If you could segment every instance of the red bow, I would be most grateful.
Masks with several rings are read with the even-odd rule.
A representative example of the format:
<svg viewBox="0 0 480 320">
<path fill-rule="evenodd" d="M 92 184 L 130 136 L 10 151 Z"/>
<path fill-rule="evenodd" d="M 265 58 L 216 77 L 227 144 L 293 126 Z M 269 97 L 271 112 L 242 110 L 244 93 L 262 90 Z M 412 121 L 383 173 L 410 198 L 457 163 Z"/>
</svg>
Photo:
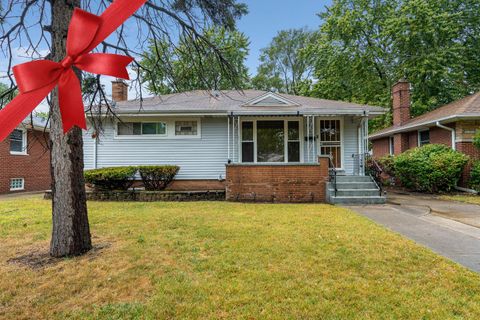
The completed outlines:
<svg viewBox="0 0 480 320">
<path fill-rule="evenodd" d="M 126 67 L 134 60 L 130 57 L 112 54 L 94 54 L 88 53 L 106 38 L 140 7 L 148 0 L 115 0 L 100 17 L 75 8 L 69 28 L 67 42 L 67 56 L 59 63 L 47 60 L 34 61 L 15 66 L 13 70 L 18 86 L 20 94 L 0 111 L 0 141 L 6 138 L 38 105 L 58 84 L 59 100 L 64 132 L 66 132 L 76 125 L 81 128 L 86 129 L 86 125 L 82 95 L 80 83 L 72 68 L 74 66 L 82 70 L 92 73 L 112 76 L 117 78 L 130 79 Z"/>
</svg>

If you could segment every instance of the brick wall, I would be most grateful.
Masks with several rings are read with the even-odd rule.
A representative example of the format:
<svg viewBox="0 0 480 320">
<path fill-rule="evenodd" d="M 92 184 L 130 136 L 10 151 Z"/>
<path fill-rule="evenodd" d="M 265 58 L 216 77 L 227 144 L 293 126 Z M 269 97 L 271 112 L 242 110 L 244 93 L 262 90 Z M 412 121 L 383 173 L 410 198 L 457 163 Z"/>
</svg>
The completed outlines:
<svg viewBox="0 0 480 320">
<path fill-rule="evenodd" d="M 299 203 L 304 202 L 326 202 L 326 183 L 328 180 L 328 158 L 320 157 L 318 165 L 247 165 L 235 164 L 227 165 L 226 182 L 226 199 L 230 201 L 247 201 L 270 202 L 295 202 Z"/>
<path fill-rule="evenodd" d="M 430 143 L 433 144 L 442 144 L 447 146 L 450 147 L 452 146 L 452 132 L 438 127 L 431 127 L 430 130 Z"/>
<path fill-rule="evenodd" d="M 225 181 L 213 180 L 175 180 L 168 186 L 167 190 L 176 191 L 192 191 L 213 190 L 225 190 Z"/>
<path fill-rule="evenodd" d="M 461 179 L 460 178 L 459 185 L 462 187 L 468 187 L 469 185 L 470 174 L 473 161 L 475 161 L 480 160 L 480 150 L 475 147 L 472 142 L 458 142 L 457 141 L 456 146 L 457 151 L 461 152 L 467 155 L 471 158 L 472 161 L 467 164 L 463 171 Z"/>
<path fill-rule="evenodd" d="M 10 179 L 15 178 L 25 178 L 25 191 L 39 191 L 49 189 L 51 180 L 50 173 L 50 156 L 49 151 L 44 148 L 46 139 L 44 139 L 49 137 L 44 136 L 43 132 L 29 130 L 27 135 L 28 151 L 28 155 L 10 155 L 10 144 L 8 138 L 0 143 L 0 193 L 10 193 Z"/>
<path fill-rule="evenodd" d="M 373 155 L 376 158 L 380 158 L 386 156 L 390 154 L 390 147 L 389 138 L 387 137 L 388 138 L 383 138 L 376 140 L 372 141 Z"/>
<path fill-rule="evenodd" d="M 412 131 L 408 133 L 408 139 L 409 143 L 408 148 L 411 149 L 416 148 L 418 145 L 418 132 L 416 131 Z"/>
<path fill-rule="evenodd" d="M 409 148 L 409 134 L 407 133 L 399 133 L 394 135 L 394 155 L 398 155 L 408 150 Z"/>
</svg>

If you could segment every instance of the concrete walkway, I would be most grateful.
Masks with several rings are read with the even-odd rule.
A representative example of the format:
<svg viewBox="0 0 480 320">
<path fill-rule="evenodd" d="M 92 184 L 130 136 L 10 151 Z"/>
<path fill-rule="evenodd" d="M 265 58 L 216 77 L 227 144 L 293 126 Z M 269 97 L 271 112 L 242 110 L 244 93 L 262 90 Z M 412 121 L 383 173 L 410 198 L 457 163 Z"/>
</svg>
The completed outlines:
<svg viewBox="0 0 480 320">
<path fill-rule="evenodd" d="M 480 273 L 480 228 L 472 226 L 480 222 L 480 206 L 472 205 L 464 205 L 460 203 L 413 195 L 389 194 L 389 204 L 384 205 L 350 206 L 347 207 L 394 231 L 399 233 L 468 268 Z M 469 221 L 469 225 L 458 221 L 463 220 Z M 435 210 L 444 210 L 439 213 Z"/>
</svg>

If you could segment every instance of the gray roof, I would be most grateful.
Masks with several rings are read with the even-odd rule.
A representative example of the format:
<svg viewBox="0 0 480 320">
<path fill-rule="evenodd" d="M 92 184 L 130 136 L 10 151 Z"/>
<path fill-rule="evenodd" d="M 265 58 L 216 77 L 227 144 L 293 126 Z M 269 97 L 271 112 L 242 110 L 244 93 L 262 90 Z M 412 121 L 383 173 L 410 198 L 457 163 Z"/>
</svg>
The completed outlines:
<svg viewBox="0 0 480 320">
<path fill-rule="evenodd" d="M 141 101 L 135 100 L 116 103 L 115 110 L 118 114 L 180 114 L 184 113 L 213 114 L 256 115 L 275 114 L 313 114 L 326 115 L 349 114 L 361 115 L 365 112 L 373 116 L 385 113 L 384 108 L 345 102 L 266 92 L 257 90 L 231 91 L 214 92 L 197 90 L 188 92 L 158 96 Z"/>
<path fill-rule="evenodd" d="M 376 132 L 370 136 L 370 139 L 377 139 L 391 135 L 399 132 L 403 132 L 413 130 L 427 126 L 433 125 L 437 122 L 444 122 L 455 121 L 456 119 L 469 118 L 480 118 L 480 92 L 463 98 L 438 108 L 415 118 L 409 120 L 401 126 L 392 126 Z"/>
<path fill-rule="evenodd" d="M 41 117 L 40 117 L 33 115 L 31 116 L 33 117 L 28 116 L 23 122 L 22 120 L 22 125 L 26 127 L 31 128 L 31 127 L 33 123 L 33 129 L 40 130 L 44 130 L 46 125 L 47 125 L 47 120 Z M 47 126 L 47 130 L 49 129 Z"/>
</svg>

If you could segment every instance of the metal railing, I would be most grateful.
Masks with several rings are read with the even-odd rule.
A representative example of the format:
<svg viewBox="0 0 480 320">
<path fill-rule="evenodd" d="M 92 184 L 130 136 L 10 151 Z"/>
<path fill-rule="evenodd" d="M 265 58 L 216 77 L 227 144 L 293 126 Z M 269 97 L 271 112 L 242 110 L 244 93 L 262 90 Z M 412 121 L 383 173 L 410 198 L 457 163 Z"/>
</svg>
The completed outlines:
<svg viewBox="0 0 480 320">
<path fill-rule="evenodd" d="M 333 161 L 332 156 L 330 156 L 329 158 L 328 156 L 329 162 L 329 179 L 332 184 L 333 184 L 334 190 L 334 195 L 336 198 L 338 190 L 337 185 L 337 172 L 336 167 Z"/>
<path fill-rule="evenodd" d="M 365 168 L 366 172 L 372 179 L 376 185 L 379 190 L 380 196 L 384 195 L 383 194 L 383 184 L 381 178 L 381 176 L 383 172 L 383 170 L 375 159 L 369 155 L 366 155 L 366 164 Z"/>
</svg>

